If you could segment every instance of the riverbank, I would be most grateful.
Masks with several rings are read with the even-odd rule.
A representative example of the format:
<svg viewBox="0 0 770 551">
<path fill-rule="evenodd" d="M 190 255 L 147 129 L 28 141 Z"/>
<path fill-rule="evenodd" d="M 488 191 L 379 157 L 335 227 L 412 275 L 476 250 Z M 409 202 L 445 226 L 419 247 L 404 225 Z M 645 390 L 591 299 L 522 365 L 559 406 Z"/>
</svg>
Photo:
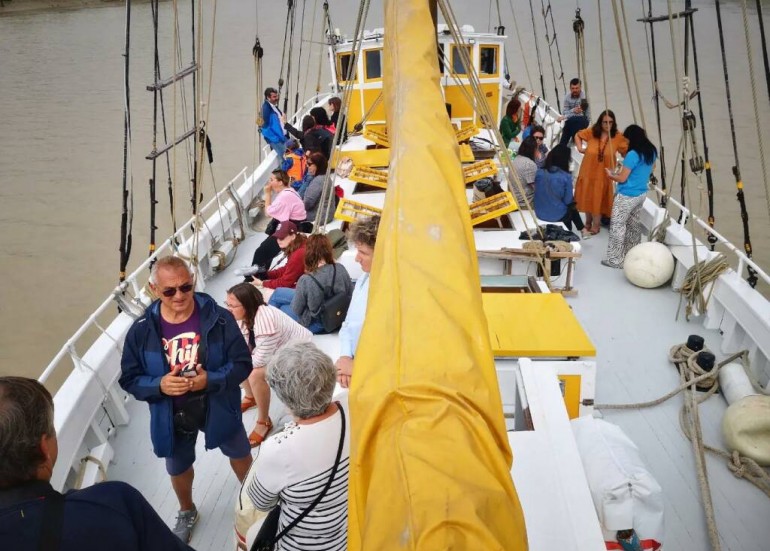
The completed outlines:
<svg viewBox="0 0 770 551">
<path fill-rule="evenodd" d="M 48 11 L 74 10 L 78 9 L 98 7 L 113 7 L 125 5 L 125 0 L 0 0 L 0 16 L 6 16 Z M 140 0 L 141 4 L 148 0 Z"/>
</svg>

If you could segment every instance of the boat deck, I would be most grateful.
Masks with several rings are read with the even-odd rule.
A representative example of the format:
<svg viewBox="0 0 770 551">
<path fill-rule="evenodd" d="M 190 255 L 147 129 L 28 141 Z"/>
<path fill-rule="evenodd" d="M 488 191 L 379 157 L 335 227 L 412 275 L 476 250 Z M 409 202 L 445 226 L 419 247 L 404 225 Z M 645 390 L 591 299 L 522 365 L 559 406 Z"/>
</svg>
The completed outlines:
<svg viewBox="0 0 770 551">
<path fill-rule="evenodd" d="M 634 287 L 625 280 L 622 271 L 604 267 L 599 262 L 605 250 L 607 233 L 604 229 L 600 235 L 582 243 L 583 257 L 578 262 L 574 277 L 578 295 L 568 300 L 596 347 L 598 368 L 596 403 L 623 403 L 644 401 L 660 397 L 678 384 L 678 375 L 667 359 L 669 347 L 685 341 L 690 333 L 702 334 L 711 350 L 719 351 L 721 338 L 718 332 L 706 330 L 696 321 L 675 320 L 679 295 L 669 289 L 645 290 Z M 662 487 L 665 495 L 666 549 L 709 549 L 707 531 L 702 512 L 691 447 L 679 428 L 678 413 L 683 398 L 678 396 L 661 405 L 646 410 L 604 411 L 605 419 L 620 425 L 638 446 L 649 468 Z M 735 551 L 767 550 L 770 539 L 770 500 L 748 483 L 734 478 L 720 460 L 708 457 L 712 492 L 723 549 Z M 121 427 L 115 442 L 115 463 L 109 470 L 110 479 L 124 480 L 136 486 L 149 500 L 166 522 L 172 523 L 178 506 L 162 461 L 153 456 L 149 439 L 149 415 L 146 405 L 130 400 L 127 407 L 134 420 L 126 427 Z M 198 442 L 194 499 L 202 515 L 190 545 L 200 550 L 234 549 L 232 525 L 234 504 L 239 486 L 225 457 L 217 451 L 204 452 L 202 437 Z M 708 443 L 721 445 L 721 417 L 727 405 L 718 394 L 701 407 L 704 437 Z M 206 291 L 219 301 L 224 302 L 226 288 L 242 280 L 229 269 L 209 283 Z M 254 235 L 240 246 L 232 267 L 247 265 L 261 235 Z M 318 344 L 332 356 L 336 356 L 336 338 L 325 336 L 318 338 Z M 256 413 L 252 410 L 243 417 L 246 427 L 251 427 Z M 280 404 L 273 403 L 274 421 L 280 414 Z M 526 515 L 527 495 L 521 495 Z M 523 490 L 527 483 L 518 481 Z"/>
</svg>

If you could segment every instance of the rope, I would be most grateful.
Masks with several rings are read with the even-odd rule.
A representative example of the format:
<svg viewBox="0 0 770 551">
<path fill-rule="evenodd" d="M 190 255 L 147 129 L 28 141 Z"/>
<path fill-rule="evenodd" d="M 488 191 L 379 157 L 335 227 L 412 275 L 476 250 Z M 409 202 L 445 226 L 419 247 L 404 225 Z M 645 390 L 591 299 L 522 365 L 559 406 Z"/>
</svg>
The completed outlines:
<svg viewBox="0 0 770 551">
<path fill-rule="evenodd" d="M 302 4 L 301 22 L 299 39 L 299 49 L 297 61 L 296 91 L 295 92 L 295 112 L 299 111 L 300 83 L 300 71 L 302 58 L 302 53 L 304 42 L 303 38 L 305 31 L 305 16 L 306 0 Z"/>
<path fill-rule="evenodd" d="M 257 32 L 252 53 L 254 60 L 255 86 L 255 121 L 253 141 L 252 172 L 256 170 L 258 156 L 260 165 L 262 161 L 262 150 L 259 146 L 260 129 L 264 122 L 262 115 L 263 80 L 262 59 L 264 52 Z M 259 19 L 258 2 L 255 2 L 257 28 Z"/>
<path fill-rule="evenodd" d="M 626 86 L 633 120 L 636 125 L 637 121 L 636 110 L 634 106 L 634 98 L 632 94 L 631 86 L 626 58 L 625 48 L 621 28 L 617 0 L 612 0 L 612 9 L 616 32 L 622 63 Z M 641 105 L 639 107 L 641 110 Z"/>
<path fill-rule="evenodd" d="M 691 441 L 696 462 L 698 478 L 712 549 L 720 549 L 719 536 L 714 513 L 705 461 L 705 451 L 715 454 L 727 460 L 727 468 L 735 477 L 747 479 L 770 498 L 770 475 L 752 459 L 740 455 L 737 451 L 729 452 L 707 445 L 703 442 L 698 406 L 713 395 L 719 388 L 718 375 L 719 370 L 739 358 L 753 386 L 763 394 L 768 395 L 758 384 L 750 371 L 748 354 L 747 350 L 736 353 L 715 365 L 711 371 L 706 371 L 697 364 L 698 355 L 709 351 L 706 349 L 696 352 L 690 349 L 684 344 L 673 346 L 669 353 L 669 360 L 678 367 L 680 376 L 680 385 L 673 390 L 660 398 L 646 402 L 627 404 L 595 404 L 596 409 L 605 410 L 623 410 L 640 409 L 655 406 L 682 392 L 685 392 L 684 402 L 679 414 L 680 425 L 685 436 Z M 697 397 L 695 391 L 699 385 L 702 389 L 705 385 L 709 385 L 702 397 Z"/>
<path fill-rule="evenodd" d="M 661 114 L 659 101 L 660 97 L 658 86 L 658 80 L 657 61 L 654 32 L 654 25 L 652 21 L 649 22 L 649 30 L 650 46 L 648 50 L 648 59 L 652 68 L 651 74 L 652 82 L 653 96 L 655 107 L 656 119 L 658 134 L 658 142 L 660 145 L 660 176 L 661 188 L 664 193 L 661 197 L 660 206 L 665 208 L 666 204 L 666 189 L 667 191 L 666 178 L 665 147 L 662 136 Z M 652 18 L 652 0 L 648 0 L 648 18 Z M 644 15 L 644 0 L 642 0 L 642 15 Z M 648 27 L 645 27 L 646 32 Z"/>
<path fill-rule="evenodd" d="M 286 19 L 285 23 L 283 44 L 282 51 L 278 85 L 279 94 L 281 94 L 284 82 L 283 78 L 287 51 L 287 41 L 289 37 L 289 29 L 291 14 L 293 10 L 293 0 L 288 0 L 288 6 Z M 289 42 L 288 54 L 290 59 L 291 53 L 291 42 Z M 284 105 L 284 112 L 286 109 L 286 105 Z"/>
<path fill-rule="evenodd" d="M 573 248 L 571 244 L 565 241 L 558 240 L 548 241 L 532 240 L 534 241 L 528 241 L 522 244 L 522 249 L 529 251 L 538 252 L 543 255 L 547 252 L 572 252 Z"/>
<path fill-rule="evenodd" d="M 666 215 L 662 222 L 655 227 L 651 232 L 650 237 L 650 242 L 655 242 L 664 243 L 667 233 L 668 228 L 671 224 L 671 218 L 666 210 Z"/>
<path fill-rule="evenodd" d="M 711 260 L 703 260 L 692 266 L 688 270 L 684 278 L 680 292 L 680 309 L 682 299 L 686 299 L 686 320 L 689 321 L 695 307 L 700 314 L 705 313 L 713 290 L 713 285 L 710 289 L 707 297 L 702 296 L 705 285 L 714 281 L 729 268 L 729 264 L 725 255 L 720 253 Z M 676 314 L 678 319 L 679 307 Z"/>
<path fill-rule="evenodd" d="M 542 67 L 541 57 L 539 47 L 539 40 L 537 35 L 537 31 L 535 19 L 534 10 L 532 3 L 532 0 L 529 0 L 529 4 L 533 28 L 534 42 L 538 67 L 540 83 L 541 87 L 541 95 L 543 99 L 547 101 L 546 99 L 544 79 Z"/>
<path fill-rule="evenodd" d="M 313 45 L 315 44 L 316 16 L 318 0 L 314 0 L 312 13 L 311 18 L 311 22 L 310 51 L 312 54 Z M 306 65 L 303 87 L 303 90 L 307 90 L 308 85 L 310 68 L 311 64 L 308 62 Z M 323 59 L 323 55 L 319 55 L 319 60 Z M 316 88 L 316 95 L 320 90 L 320 85 L 318 90 Z M 303 18 L 304 16 L 304 5 L 303 7 Z M 309 57 L 313 57 L 310 54 Z"/>
<path fill-rule="evenodd" d="M 627 48 L 629 53 L 629 58 L 631 66 L 631 73 L 633 78 L 636 97 L 639 110 L 640 119 L 642 123 L 642 127 L 647 128 L 638 80 L 634 57 L 634 50 L 631 45 L 627 19 L 624 2 L 620 2 L 621 12 L 625 34 Z"/>
<path fill-rule="evenodd" d="M 519 52 L 524 52 L 524 49 L 520 31 L 519 30 L 517 19 L 515 14 L 513 4 L 513 0 L 509 0 L 509 5 L 519 48 Z M 527 60 L 528 56 L 526 55 L 522 55 L 521 58 L 524 63 L 525 71 L 527 78 L 528 89 L 534 89 L 533 82 Z"/>
<path fill-rule="evenodd" d="M 744 250 L 748 258 L 752 258 L 752 248 L 750 236 L 749 217 L 746 205 L 739 162 L 738 149 L 732 105 L 732 101 L 723 29 L 722 23 L 720 1 L 715 0 L 715 6 L 717 23 L 720 45 L 723 71 L 725 82 L 726 97 L 734 162 L 732 169 L 737 191 L 736 195 L 740 208 L 744 238 Z M 756 285 L 758 278 L 756 273 L 751 267 L 747 267 L 748 275 L 747 280 L 753 289 Z"/>
<path fill-rule="evenodd" d="M 547 8 L 545 7 L 544 0 L 541 0 L 541 9 L 544 22 L 545 38 L 548 45 L 548 50 L 552 73 L 552 77 L 554 84 L 554 90 L 558 112 L 561 112 L 561 107 L 560 103 L 557 79 L 561 79 L 563 88 L 562 95 L 566 94 L 566 85 L 564 81 L 563 67 L 561 73 L 557 76 L 553 57 L 552 48 L 553 43 L 556 41 L 556 31 L 555 26 L 552 25 L 553 31 L 553 40 L 550 39 L 548 31 L 548 24 L 547 15 L 551 10 L 550 1 Z M 556 44 L 557 52 L 558 50 L 558 44 Z M 551 12 L 551 17 L 553 20 L 553 16 Z"/>
<path fill-rule="evenodd" d="M 359 9 L 355 29 L 355 33 L 351 53 L 352 53 L 345 81 L 343 96 L 341 100 L 341 112 L 347 115 L 354 85 L 353 78 L 356 73 L 357 62 L 360 57 L 363 41 L 363 32 L 368 14 L 370 0 L 362 0 L 359 5 Z M 327 170 L 319 202 L 320 207 L 317 211 L 312 234 L 320 233 L 325 229 L 326 221 L 329 217 L 332 202 L 330 195 L 334 193 L 334 188 L 331 184 L 331 170 Z M 335 152 L 339 149 L 339 145 L 342 134 L 343 116 L 340 114 L 333 139 L 332 146 L 331 162 Z M 328 6 L 325 7 L 328 21 Z"/>
<path fill-rule="evenodd" d="M 602 80 L 604 101 L 604 108 L 600 116 L 603 119 L 608 109 L 608 100 L 605 64 L 604 47 L 600 48 Z M 599 31 L 599 42 L 602 46 L 604 43 L 602 16 L 601 6 L 602 0 L 597 0 Z M 615 153 L 612 133 L 608 130 L 608 141 L 610 158 L 615 162 Z"/>
<path fill-rule="evenodd" d="M 741 4 L 747 55 L 752 95 L 752 100 L 755 113 L 760 114 L 758 105 L 756 80 L 753 62 L 753 58 L 750 29 L 748 21 L 748 13 L 746 0 L 742 0 Z M 770 218 L 770 185 L 768 172 L 764 149 L 764 140 L 761 125 L 758 117 L 753 117 L 757 134 L 757 141 L 759 148 L 759 154 L 765 188 L 765 195 L 768 215 Z"/>
<path fill-rule="evenodd" d="M 764 64 L 766 81 L 769 96 L 770 98 L 770 62 L 768 59 L 768 51 L 763 17 L 761 0 L 756 0 L 756 7 L 759 25 Z"/>
<path fill-rule="evenodd" d="M 124 85 L 124 134 L 123 157 L 122 192 L 122 207 L 119 250 L 119 281 L 123 282 L 126 276 L 127 266 L 130 257 L 132 242 L 133 208 L 133 180 L 131 156 L 131 132 L 130 99 L 129 63 L 130 43 L 130 26 L 131 4 L 127 2 L 126 7 Z"/>
</svg>

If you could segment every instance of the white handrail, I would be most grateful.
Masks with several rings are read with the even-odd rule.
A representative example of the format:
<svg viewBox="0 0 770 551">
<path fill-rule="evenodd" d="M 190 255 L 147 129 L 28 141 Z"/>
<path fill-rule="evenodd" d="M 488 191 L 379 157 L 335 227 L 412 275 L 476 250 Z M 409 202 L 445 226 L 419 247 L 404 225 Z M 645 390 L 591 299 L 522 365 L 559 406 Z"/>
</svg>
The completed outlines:
<svg viewBox="0 0 770 551">
<path fill-rule="evenodd" d="M 738 257 L 738 266 L 736 270 L 742 278 L 745 266 L 750 266 L 765 283 L 770 284 L 770 276 L 750 258 L 742 251 L 714 229 L 705 221 L 700 218 L 696 215 L 692 214 L 690 210 L 657 186 L 653 186 L 653 190 L 660 196 L 665 196 L 667 202 L 673 203 L 682 213 L 686 217 L 692 217 L 694 221 L 708 233 L 712 235 L 724 246 Z M 681 222 L 680 226 L 684 226 Z"/>
<path fill-rule="evenodd" d="M 192 217 L 171 236 L 167 239 L 120 284 L 113 289 L 110 294 L 65 343 L 37 380 L 44 384 L 57 368 L 64 357 L 70 353 L 76 343 L 94 324 L 98 318 L 102 314 L 110 307 L 115 305 L 115 297 L 125 291 L 131 284 L 135 292 L 142 287 L 137 285 L 137 281 L 142 272 L 149 269 L 152 263 L 159 257 L 168 253 L 166 252 L 177 239 L 183 237 L 185 232 L 195 223 L 195 217 Z M 228 188 L 236 181 L 243 176 L 248 167 L 244 167 L 224 188 L 200 209 L 200 215 L 213 205 L 217 203 L 217 211 L 221 217 L 220 198 L 227 199 Z"/>
</svg>

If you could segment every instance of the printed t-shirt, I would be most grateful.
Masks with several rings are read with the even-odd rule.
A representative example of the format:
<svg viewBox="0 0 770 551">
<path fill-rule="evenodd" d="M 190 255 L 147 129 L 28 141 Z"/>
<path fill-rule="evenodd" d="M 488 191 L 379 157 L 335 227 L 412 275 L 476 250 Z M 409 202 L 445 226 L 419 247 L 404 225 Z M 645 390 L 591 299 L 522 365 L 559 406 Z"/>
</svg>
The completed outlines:
<svg viewBox="0 0 770 551">
<path fill-rule="evenodd" d="M 160 319 L 162 342 L 164 352 L 171 370 L 178 366 L 184 369 L 194 369 L 199 362 L 198 355 L 201 337 L 201 321 L 199 308 L 196 302 L 192 315 L 185 321 L 178 324 L 167 322 L 161 314 Z M 174 409 L 178 409 L 193 393 L 188 393 L 184 395 L 173 397 Z"/>
</svg>

